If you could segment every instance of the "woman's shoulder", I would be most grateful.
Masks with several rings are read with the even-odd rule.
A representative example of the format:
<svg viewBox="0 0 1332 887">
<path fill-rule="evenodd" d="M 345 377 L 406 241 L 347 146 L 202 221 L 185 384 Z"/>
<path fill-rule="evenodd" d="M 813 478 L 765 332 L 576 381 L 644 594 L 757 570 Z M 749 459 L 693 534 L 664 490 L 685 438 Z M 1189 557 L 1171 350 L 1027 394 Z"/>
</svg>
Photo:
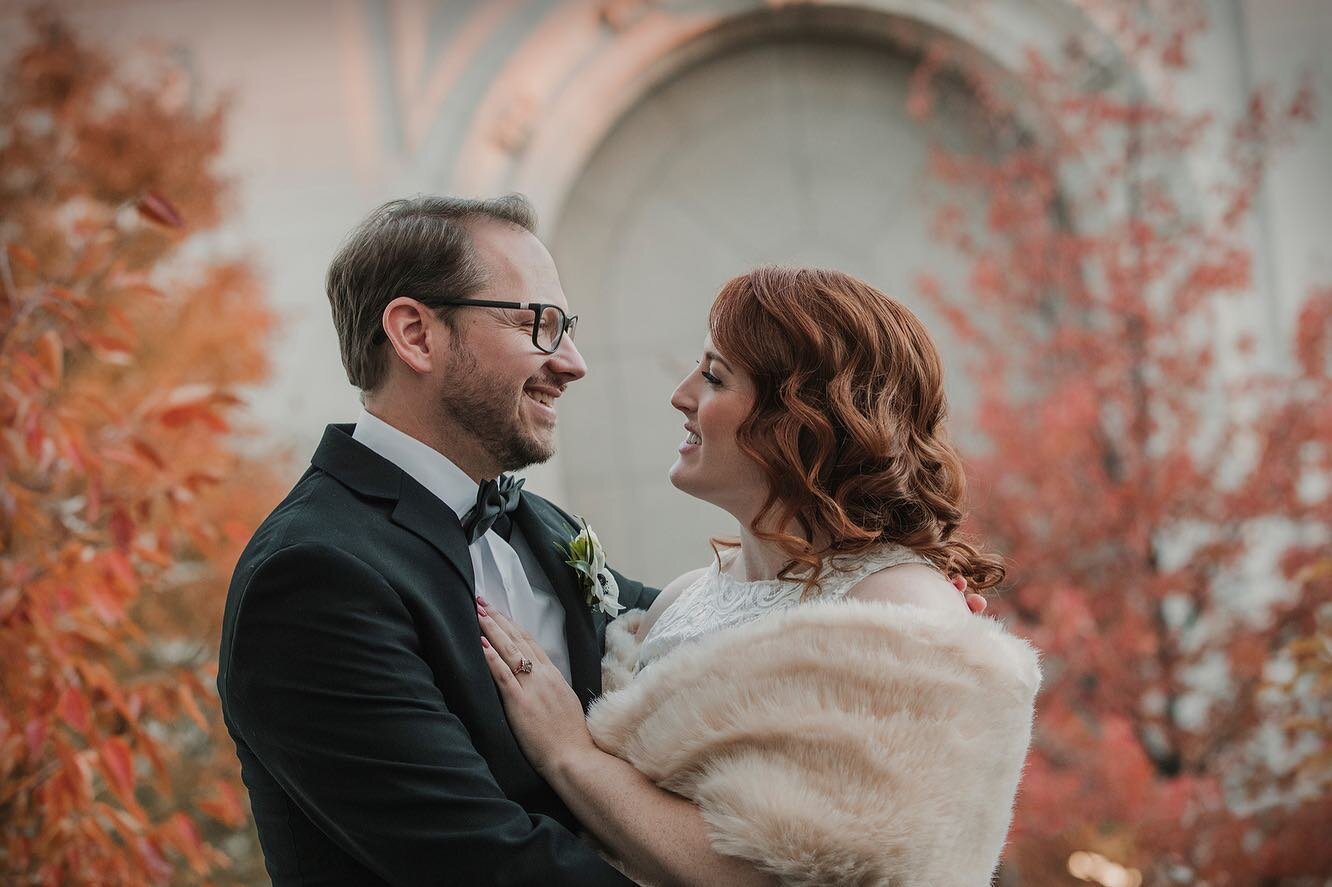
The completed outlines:
<svg viewBox="0 0 1332 887">
<path fill-rule="evenodd" d="M 890 558 L 877 568 L 869 572 L 848 588 L 845 595 L 848 599 L 903 604 L 969 616 L 970 610 L 965 600 L 954 585 L 932 565 L 923 559 Z"/>
<path fill-rule="evenodd" d="M 639 637 L 646 637 L 647 633 L 663 612 L 684 592 L 695 584 L 703 576 L 713 570 L 715 565 L 708 565 L 682 574 L 667 584 L 658 595 L 651 606 L 639 627 L 638 632 Z"/>
</svg>

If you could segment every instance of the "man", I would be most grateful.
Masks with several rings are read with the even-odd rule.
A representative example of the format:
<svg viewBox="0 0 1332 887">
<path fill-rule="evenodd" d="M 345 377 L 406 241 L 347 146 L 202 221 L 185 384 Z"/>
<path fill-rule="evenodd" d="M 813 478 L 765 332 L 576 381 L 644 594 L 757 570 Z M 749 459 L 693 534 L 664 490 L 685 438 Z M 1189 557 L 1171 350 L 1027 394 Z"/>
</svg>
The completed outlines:
<svg viewBox="0 0 1332 887">
<path fill-rule="evenodd" d="M 524 198 L 513 196 L 488 201 L 426 197 L 384 204 L 353 232 L 329 268 L 327 287 L 347 377 L 363 392 L 364 408 L 355 426 L 329 426 L 303 478 L 257 531 L 236 567 L 226 606 L 217 681 L 226 723 L 235 742 L 273 884 L 631 884 L 574 835 L 578 823 L 519 751 L 484 659 L 474 600 L 478 594 L 534 634 L 586 704 L 600 691 L 599 659 L 607 615 L 591 605 L 561 550 L 581 529 L 567 514 L 502 475 L 552 456 L 558 396 L 586 372 L 553 260 L 534 234 L 535 216 Z M 616 574 L 621 606 L 645 609 L 657 592 Z"/>
</svg>

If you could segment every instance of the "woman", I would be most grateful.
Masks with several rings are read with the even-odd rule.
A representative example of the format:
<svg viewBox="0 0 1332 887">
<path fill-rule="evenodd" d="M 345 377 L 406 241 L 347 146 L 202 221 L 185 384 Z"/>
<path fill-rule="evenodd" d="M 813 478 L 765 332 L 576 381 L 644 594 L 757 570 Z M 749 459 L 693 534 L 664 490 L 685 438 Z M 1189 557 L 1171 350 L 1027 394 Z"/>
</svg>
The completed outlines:
<svg viewBox="0 0 1332 887">
<path fill-rule="evenodd" d="M 977 591 L 994 586 L 1004 575 L 999 561 L 954 537 L 962 516 L 963 476 L 959 457 L 943 437 L 945 405 L 939 356 L 921 324 L 906 308 L 859 280 L 834 271 L 764 267 L 726 283 L 713 305 L 700 366 L 679 385 L 670 402 L 685 415 L 686 437 L 669 477 L 677 488 L 727 510 L 741 525 L 738 543 L 723 543 L 716 562 L 671 581 L 646 614 L 626 614 L 608 631 L 605 694 L 584 720 L 576 697 L 531 638 L 482 604 L 478 608 L 486 652 L 513 728 L 529 758 L 578 817 L 634 877 L 653 884 L 987 884 L 998 861 L 1028 740 L 1039 673 L 1035 651 L 993 621 L 970 613 L 947 576 L 961 576 Z M 536 668 L 514 672 L 524 657 Z"/>
</svg>

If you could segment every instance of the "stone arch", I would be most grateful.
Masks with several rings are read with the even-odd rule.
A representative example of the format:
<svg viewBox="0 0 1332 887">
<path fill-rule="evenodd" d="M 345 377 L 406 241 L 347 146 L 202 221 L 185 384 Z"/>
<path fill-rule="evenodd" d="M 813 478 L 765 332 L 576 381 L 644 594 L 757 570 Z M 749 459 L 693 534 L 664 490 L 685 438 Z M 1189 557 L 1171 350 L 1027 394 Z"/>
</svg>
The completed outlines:
<svg viewBox="0 0 1332 887">
<path fill-rule="evenodd" d="M 783 40 L 825 41 L 901 57 L 939 39 L 1000 74 L 1018 63 L 1019 48 L 1036 37 L 1054 45 L 1071 29 L 1088 25 L 1063 2 L 1039 5 L 1049 16 L 1034 23 L 1027 4 L 999 4 L 1025 20 L 978 34 L 974 21 L 955 3 L 906 4 L 884 2 L 845 6 L 802 4 L 732 13 L 709 11 L 722 3 L 675 5 L 667 12 L 645 3 L 626 19 L 593 19 L 556 11 L 530 34 L 477 106 L 447 189 L 485 194 L 518 189 L 534 199 L 571 296 L 604 323 L 616 314 L 614 306 L 590 300 L 568 241 L 560 235 L 579 179 L 619 126 L 673 82 L 717 61 Z M 678 334 L 662 316 L 644 322 L 670 343 L 657 353 L 646 343 L 627 338 L 628 348 L 617 351 L 586 322 L 579 337 L 595 373 L 570 391 L 562 408 L 562 450 L 579 453 L 535 470 L 532 483 L 585 512 L 613 548 L 624 553 L 618 562 L 652 581 L 665 581 L 676 551 L 697 560 L 706 552 L 697 547 L 706 533 L 725 532 L 730 520 L 670 489 L 664 478 L 670 454 L 656 445 L 679 429 L 665 401 L 671 386 L 664 381 L 683 359 Z M 842 266 L 862 274 L 853 257 L 793 254 L 792 259 Z M 640 392 L 654 408 L 639 412 Z M 589 431 L 596 422 L 608 423 L 607 430 Z"/>
</svg>

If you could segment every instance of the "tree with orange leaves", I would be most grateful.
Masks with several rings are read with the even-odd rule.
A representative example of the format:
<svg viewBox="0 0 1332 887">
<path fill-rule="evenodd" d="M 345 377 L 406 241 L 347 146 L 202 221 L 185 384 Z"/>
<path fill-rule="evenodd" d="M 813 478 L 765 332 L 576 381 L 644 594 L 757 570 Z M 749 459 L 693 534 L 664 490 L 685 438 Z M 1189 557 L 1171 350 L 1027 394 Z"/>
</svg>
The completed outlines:
<svg viewBox="0 0 1332 887">
<path fill-rule="evenodd" d="M 1180 158 L 1206 144 L 1213 118 L 1184 110 L 1171 98 L 1171 77 L 1188 68 L 1192 42 L 1207 24 L 1201 4 L 1104 1 L 1084 5 L 1103 32 L 1070 38 L 1057 57 L 1033 49 L 1015 83 L 1004 84 L 960 57 L 955 67 L 987 110 L 996 152 L 982 157 L 938 149 L 932 167 L 942 183 L 980 201 L 983 213 L 969 215 L 960 201 L 940 215 L 937 231 L 965 257 L 971 273 L 960 293 L 927 276 L 920 289 L 963 341 L 980 396 L 976 415 L 960 418 L 985 441 L 970 466 L 977 505 L 975 530 L 1010 556 L 1012 589 L 992 608 L 1045 651 L 1045 682 L 1004 872 L 1004 884 L 1067 884 L 1070 873 L 1103 883 L 1133 883 L 1132 869 L 1151 884 L 1269 885 L 1321 884 L 1332 872 L 1332 849 L 1324 835 L 1332 806 L 1327 790 L 1293 778 L 1296 759 L 1326 747 L 1327 729 L 1289 726 L 1263 689 L 1332 595 L 1329 573 L 1312 571 L 1332 539 L 1332 289 L 1310 293 L 1294 325 L 1294 342 L 1261 353 L 1234 318 L 1256 317 L 1246 226 L 1272 152 L 1314 113 L 1307 84 L 1285 98 L 1261 89 L 1225 135 L 1226 174 L 1193 190 Z M 946 66 L 947 49 L 928 53 L 910 105 L 918 115 L 931 114 L 934 73 Z M 1329 699 L 1302 699 L 1326 724 Z M 1165 72 L 1149 89 L 1134 77 L 1144 69 Z"/>
<path fill-rule="evenodd" d="M 214 169 L 222 145 L 223 107 L 193 108 L 185 101 L 179 71 L 153 61 L 150 77 L 136 78 L 78 40 L 48 13 L 30 15 L 34 38 L 6 74 L 0 108 L 0 588 L 0 881 L 38 884 L 199 882 L 228 863 L 218 843 L 230 834 L 246 856 L 247 818 L 231 746 L 219 722 L 212 686 L 218 621 L 229 570 L 254 525 L 277 497 L 269 466 L 238 449 L 239 390 L 267 376 L 265 344 L 272 322 L 253 274 L 241 263 L 192 260 L 184 251 L 192 236 L 219 223 L 226 187 Z"/>
</svg>

